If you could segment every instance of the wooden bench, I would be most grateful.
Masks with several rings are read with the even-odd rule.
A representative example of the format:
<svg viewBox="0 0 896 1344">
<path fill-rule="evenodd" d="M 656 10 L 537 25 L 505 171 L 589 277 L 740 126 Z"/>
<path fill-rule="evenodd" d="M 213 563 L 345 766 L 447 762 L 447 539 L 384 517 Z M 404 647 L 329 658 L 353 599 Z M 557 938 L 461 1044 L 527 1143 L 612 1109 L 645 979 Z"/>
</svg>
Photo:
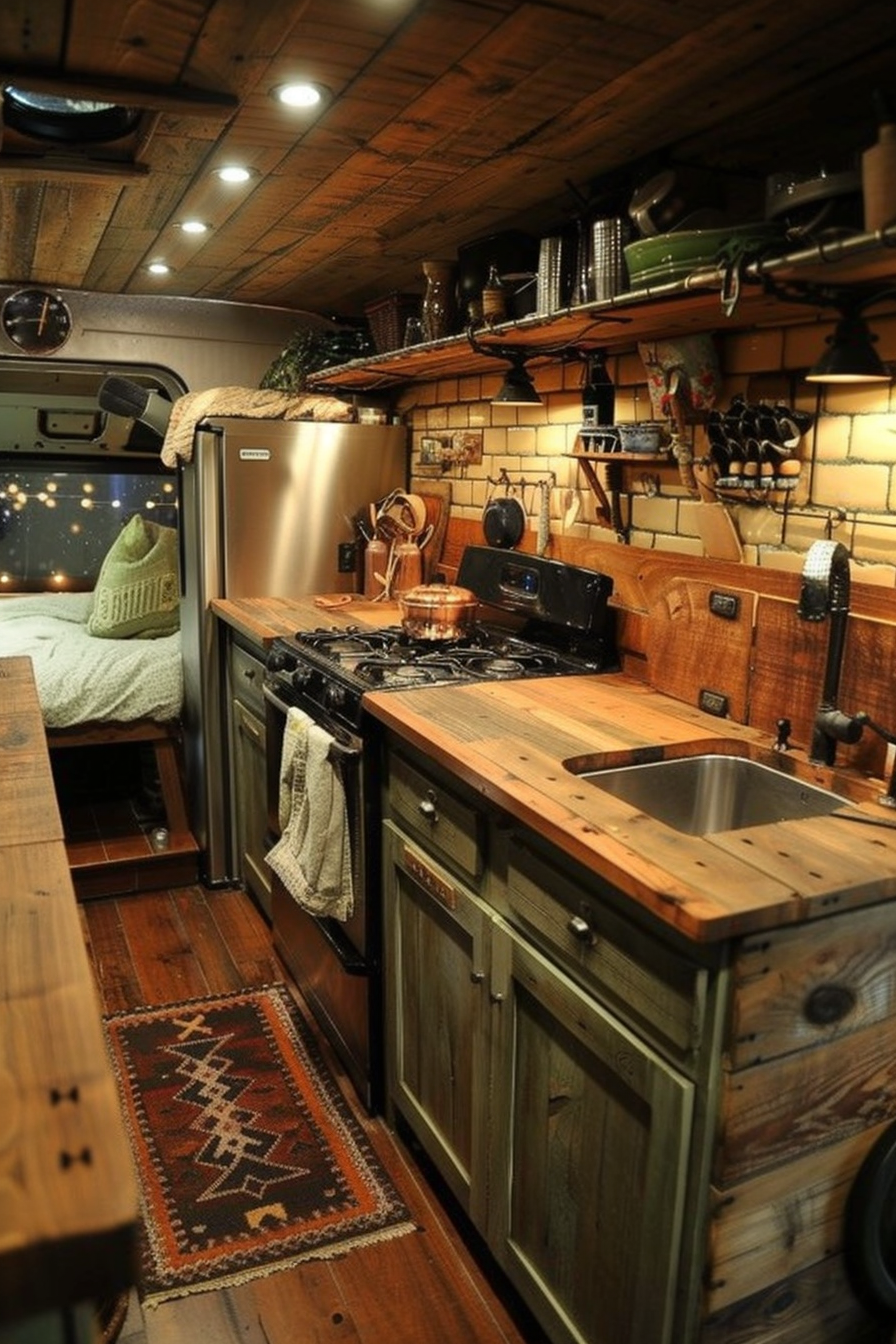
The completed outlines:
<svg viewBox="0 0 896 1344">
<path fill-rule="evenodd" d="M 104 1045 L 99 1002 L 84 941 L 68 864 L 39 703 L 29 658 L 0 658 L 0 853 L 5 878 L 0 886 L 0 917 L 4 932 L 0 953 L 0 1128 L 0 1338 L 35 1317 L 57 1312 L 60 1320 L 82 1304 L 101 1302 L 135 1282 L 138 1202 L 133 1166 L 114 1079 Z"/>
</svg>

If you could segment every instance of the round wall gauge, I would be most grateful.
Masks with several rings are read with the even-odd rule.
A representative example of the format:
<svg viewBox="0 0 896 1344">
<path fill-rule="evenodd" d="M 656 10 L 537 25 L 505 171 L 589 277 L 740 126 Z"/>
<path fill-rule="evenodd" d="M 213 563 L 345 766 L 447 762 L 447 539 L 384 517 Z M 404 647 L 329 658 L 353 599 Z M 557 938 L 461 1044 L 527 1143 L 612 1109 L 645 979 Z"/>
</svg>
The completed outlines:
<svg viewBox="0 0 896 1344">
<path fill-rule="evenodd" d="M 33 288 L 19 290 L 8 297 L 3 304 L 0 318 L 4 332 L 14 344 L 27 353 L 46 353 L 57 349 L 70 337 L 72 326 L 71 312 L 61 297 L 43 289 Z"/>
</svg>

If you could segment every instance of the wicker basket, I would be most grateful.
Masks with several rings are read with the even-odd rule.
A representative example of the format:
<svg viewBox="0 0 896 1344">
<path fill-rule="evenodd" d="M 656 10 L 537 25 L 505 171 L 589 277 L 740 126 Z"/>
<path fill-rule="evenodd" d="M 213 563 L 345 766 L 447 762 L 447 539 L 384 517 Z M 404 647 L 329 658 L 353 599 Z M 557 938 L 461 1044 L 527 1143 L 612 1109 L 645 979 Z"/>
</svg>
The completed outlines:
<svg viewBox="0 0 896 1344">
<path fill-rule="evenodd" d="M 381 354 L 399 348 L 404 344 L 405 326 L 409 317 L 420 316 L 421 299 L 419 295 L 392 292 L 380 299 L 365 305 L 365 313 L 370 329 L 376 351 Z"/>
</svg>

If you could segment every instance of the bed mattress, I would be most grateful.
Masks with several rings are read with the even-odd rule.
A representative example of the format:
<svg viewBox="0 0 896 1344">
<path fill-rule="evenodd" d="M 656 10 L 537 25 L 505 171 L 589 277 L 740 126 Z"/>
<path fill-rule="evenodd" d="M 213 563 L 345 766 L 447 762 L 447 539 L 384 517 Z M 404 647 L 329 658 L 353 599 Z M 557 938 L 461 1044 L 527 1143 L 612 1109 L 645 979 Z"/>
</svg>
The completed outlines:
<svg viewBox="0 0 896 1344">
<path fill-rule="evenodd" d="M 0 657 L 23 656 L 31 657 L 45 727 L 62 728 L 102 721 L 127 722 L 147 718 L 161 723 L 175 720 L 180 716 L 183 700 L 183 679 L 180 633 L 152 639 L 108 639 L 88 635 L 86 627 L 92 593 L 31 595 L 0 600 Z"/>
</svg>

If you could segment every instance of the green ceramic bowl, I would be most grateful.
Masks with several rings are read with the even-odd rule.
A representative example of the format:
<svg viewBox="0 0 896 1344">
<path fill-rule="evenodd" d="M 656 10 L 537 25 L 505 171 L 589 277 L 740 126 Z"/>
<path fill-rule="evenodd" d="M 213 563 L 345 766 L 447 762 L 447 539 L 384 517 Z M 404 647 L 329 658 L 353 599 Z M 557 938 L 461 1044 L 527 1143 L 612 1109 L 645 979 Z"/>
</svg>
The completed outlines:
<svg viewBox="0 0 896 1344">
<path fill-rule="evenodd" d="M 674 232 L 643 239 L 627 245 L 623 250 L 631 289 L 680 280 L 696 270 L 717 265 L 733 264 L 745 257 L 752 259 L 784 239 L 784 229 L 773 221 L 725 228 Z"/>
</svg>

